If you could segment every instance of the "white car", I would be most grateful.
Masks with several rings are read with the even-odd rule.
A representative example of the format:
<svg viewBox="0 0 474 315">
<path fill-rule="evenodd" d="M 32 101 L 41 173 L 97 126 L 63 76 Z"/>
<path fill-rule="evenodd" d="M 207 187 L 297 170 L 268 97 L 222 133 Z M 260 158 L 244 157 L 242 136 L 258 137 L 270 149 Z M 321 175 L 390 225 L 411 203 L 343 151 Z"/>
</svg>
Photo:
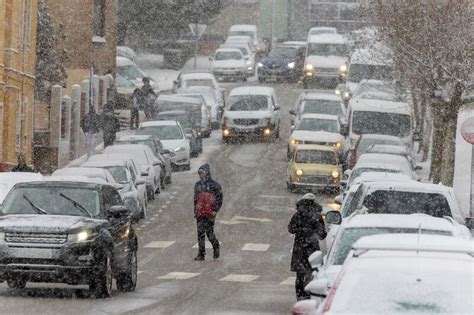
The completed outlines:
<svg viewBox="0 0 474 315">
<path fill-rule="evenodd" d="M 219 48 L 235 48 L 240 49 L 245 59 L 249 58 L 246 62 L 247 66 L 247 69 L 248 77 L 251 77 L 255 75 L 255 69 L 256 61 L 252 52 L 248 44 L 249 43 L 241 42 L 228 42 L 219 46 Z"/>
<path fill-rule="evenodd" d="M 312 36 L 326 34 L 337 34 L 337 29 L 334 27 L 312 27 L 308 32 L 307 42 Z"/>
<path fill-rule="evenodd" d="M 164 95 L 159 97 L 160 100 L 175 98 L 182 98 L 193 99 L 196 101 L 198 101 L 201 108 L 201 131 L 202 137 L 209 137 L 212 132 L 212 99 L 207 98 L 202 91 L 195 90 L 193 92 L 186 90 L 180 90 L 180 94 L 174 95 Z M 181 100 L 179 101 L 182 103 L 185 101 Z"/>
<path fill-rule="evenodd" d="M 218 129 L 221 118 L 223 111 L 223 102 L 219 101 L 218 91 L 211 87 L 203 86 L 195 86 L 184 89 L 180 89 L 177 94 L 200 94 L 205 98 L 206 104 L 210 106 L 211 124 L 212 129 Z"/>
<path fill-rule="evenodd" d="M 115 180 L 117 182 L 123 186 L 121 190 L 125 199 L 129 198 L 138 200 L 140 212 L 140 218 L 145 218 L 148 204 L 147 201 L 146 180 L 142 178 L 136 169 L 133 162 L 130 157 L 125 156 L 109 155 L 109 159 L 103 155 L 93 155 L 94 159 L 90 159 L 80 166 L 83 168 L 102 168 L 107 170 L 111 173 Z"/>
<path fill-rule="evenodd" d="M 5 173 L 0 172 L 0 206 L 2 203 L 6 196 L 15 184 L 20 183 L 26 182 L 39 181 L 43 180 L 43 176 L 39 173 L 21 172 L 3 172 Z"/>
<path fill-rule="evenodd" d="M 234 48 L 222 48 L 216 50 L 214 57 L 211 57 L 211 70 L 214 75 L 218 80 L 222 80 L 226 79 L 231 80 L 239 80 L 246 81 L 248 74 L 248 69 L 247 62 L 249 61 L 249 57 L 245 58 L 240 49 Z"/>
<path fill-rule="evenodd" d="M 222 131 L 223 141 L 226 142 L 231 138 L 235 138 L 244 135 L 268 138 L 272 137 L 279 138 L 280 128 L 280 107 L 274 89 L 269 87 L 249 86 L 251 87 L 239 87 L 232 90 L 227 101 L 226 111 L 224 113 L 222 124 Z"/>
<path fill-rule="evenodd" d="M 165 120 L 161 121 L 142 122 L 137 130 L 137 134 L 146 135 L 153 135 L 159 138 L 164 148 L 174 154 L 171 158 L 171 162 L 174 167 L 184 167 L 185 170 L 190 170 L 190 140 L 185 134 L 178 121 L 168 121 Z"/>
<path fill-rule="evenodd" d="M 313 114 L 305 114 L 301 116 L 297 125 L 292 127 L 292 132 L 289 139 L 287 154 L 288 158 L 290 157 L 295 147 L 299 144 L 309 144 L 326 145 L 334 147 L 339 158 L 342 158 L 344 151 L 344 137 L 339 133 L 340 129 L 340 121 L 338 117 L 333 115 Z"/>
<path fill-rule="evenodd" d="M 388 234 L 367 236 L 360 239 L 353 245 L 331 290 L 325 290 L 323 281 L 310 284 L 306 287 L 312 294 L 328 296 L 313 314 L 461 314 L 472 314 L 474 307 L 474 289 L 473 285 L 474 273 L 474 242 L 449 236 L 422 234 Z M 313 301 L 316 307 L 317 302 Z"/>
<path fill-rule="evenodd" d="M 139 69 L 137 65 L 131 60 L 127 58 L 123 57 L 116 57 L 117 74 L 129 81 L 133 83 L 136 87 L 141 88 L 143 85 L 142 79 L 145 77 L 148 77 L 143 71 Z M 156 83 L 150 78 L 150 84 L 154 91 L 158 91 L 158 87 Z"/>
<path fill-rule="evenodd" d="M 135 62 L 136 57 L 136 53 L 135 52 L 132 48 L 125 46 L 117 46 L 116 51 L 117 56 L 127 58 L 134 62 Z"/>
<path fill-rule="evenodd" d="M 252 40 L 253 46 L 257 47 L 258 49 L 262 49 L 261 44 L 259 41 L 259 39 L 256 25 L 232 25 L 229 30 L 228 35 L 229 37 L 242 36 L 247 36 Z"/>
<path fill-rule="evenodd" d="M 308 90 L 302 92 L 299 96 L 295 104 L 294 109 L 290 110 L 291 120 L 291 125 L 296 125 L 304 114 L 318 114 L 335 115 L 341 118 L 341 119 L 345 119 L 346 113 L 345 107 L 341 101 L 340 97 L 331 93 L 323 93 L 320 91 Z"/>
<path fill-rule="evenodd" d="M 365 215 L 356 215 L 343 219 L 337 229 L 337 233 L 331 243 L 327 244 L 329 249 L 327 255 L 323 257 L 323 253 L 320 250 L 312 254 L 309 259 L 313 269 L 319 269 L 313 273 L 313 281 L 321 282 L 326 281 L 328 290 L 332 287 L 353 244 L 362 237 L 372 235 L 395 233 L 417 233 L 437 235 L 447 235 L 463 239 L 471 239 L 471 235 L 468 229 L 464 226 L 459 224 L 449 217 L 441 218 L 437 218 L 424 214 L 412 214 L 408 215 L 392 214 L 369 214 Z M 321 303 L 321 297 L 312 297 Z"/>
<path fill-rule="evenodd" d="M 161 188 L 160 184 L 161 178 L 161 163 L 147 145 L 141 144 L 132 144 L 128 145 L 113 145 L 106 148 L 103 154 L 107 156 L 109 154 L 113 155 L 122 154 L 129 155 L 134 161 L 141 171 L 141 175 L 145 177 L 147 184 L 147 193 L 149 201 L 155 199 L 155 193 L 160 192 Z"/>
</svg>

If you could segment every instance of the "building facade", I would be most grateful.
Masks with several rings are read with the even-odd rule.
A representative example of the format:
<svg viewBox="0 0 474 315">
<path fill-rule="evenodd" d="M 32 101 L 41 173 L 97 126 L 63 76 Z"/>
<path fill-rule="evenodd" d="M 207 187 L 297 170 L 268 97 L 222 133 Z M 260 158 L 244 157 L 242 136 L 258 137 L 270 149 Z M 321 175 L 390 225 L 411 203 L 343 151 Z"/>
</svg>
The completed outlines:
<svg viewBox="0 0 474 315">
<path fill-rule="evenodd" d="M 0 0 L 0 171 L 9 171 L 17 162 L 17 157 L 21 152 L 25 155 L 28 164 L 32 164 L 32 152 L 34 108 L 34 94 L 35 78 L 34 74 L 36 50 L 36 34 L 37 0 Z"/>
</svg>

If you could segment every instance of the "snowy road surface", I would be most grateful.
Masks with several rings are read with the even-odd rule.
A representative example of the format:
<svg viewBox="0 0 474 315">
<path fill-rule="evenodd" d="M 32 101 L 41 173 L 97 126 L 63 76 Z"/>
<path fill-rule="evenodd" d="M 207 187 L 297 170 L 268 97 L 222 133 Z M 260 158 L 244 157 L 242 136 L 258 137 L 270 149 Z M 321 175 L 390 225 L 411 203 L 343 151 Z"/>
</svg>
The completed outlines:
<svg viewBox="0 0 474 315">
<path fill-rule="evenodd" d="M 149 207 L 148 218 L 137 225 L 139 237 L 139 276 L 137 290 L 131 293 L 113 292 L 113 298 L 102 300 L 89 298 L 87 288 L 52 284 L 28 284 L 26 289 L 17 291 L 9 290 L 5 283 L 0 284 L 0 302 L 2 314 L 205 314 L 287 314 L 295 301 L 294 288 L 294 273 L 289 271 L 292 243 L 292 238 L 287 231 L 287 225 L 292 214 L 295 203 L 299 195 L 291 194 L 286 190 L 286 146 L 290 131 L 288 111 L 301 91 L 293 85 L 274 84 L 282 106 L 282 136 L 276 143 L 251 143 L 222 145 L 219 131 L 214 131 L 210 139 L 204 139 L 204 153 L 192 160 L 191 171 L 173 173 L 173 182 Z M 192 210 L 193 183 L 198 179 L 197 168 L 204 162 L 210 163 L 213 176 L 222 184 L 224 192 L 224 206 L 217 218 L 216 235 L 221 243 L 221 259 L 212 260 L 212 249 L 208 249 L 206 261 L 197 263 L 193 259 L 197 252 L 196 245 L 197 241 L 195 221 Z M 331 202 L 330 196 L 321 196 L 324 203 Z M 223 84 L 230 88 L 235 84 Z"/>
</svg>

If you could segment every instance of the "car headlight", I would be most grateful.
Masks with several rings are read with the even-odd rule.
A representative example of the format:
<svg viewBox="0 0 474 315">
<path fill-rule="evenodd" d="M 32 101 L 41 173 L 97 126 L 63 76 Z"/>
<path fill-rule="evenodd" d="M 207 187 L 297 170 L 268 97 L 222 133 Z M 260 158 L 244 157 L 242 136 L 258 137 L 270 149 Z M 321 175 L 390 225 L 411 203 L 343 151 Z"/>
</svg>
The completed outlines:
<svg viewBox="0 0 474 315">
<path fill-rule="evenodd" d="M 174 152 L 181 152 L 186 150 L 184 146 L 180 146 L 176 148 L 175 147 Z"/>
<path fill-rule="evenodd" d="M 338 178 L 340 174 L 339 173 L 338 171 L 333 171 L 331 174 L 332 177 L 334 178 Z"/>
<path fill-rule="evenodd" d="M 340 72 L 345 73 L 347 70 L 347 65 L 345 64 L 341 65 L 339 68 Z"/>
<path fill-rule="evenodd" d="M 342 143 L 340 142 L 336 142 L 333 146 L 339 149 L 340 148 L 342 147 Z"/>
<path fill-rule="evenodd" d="M 299 169 L 298 168 L 295 172 L 296 175 L 299 176 L 303 176 L 304 172 L 303 174 L 303 170 Z"/>
<path fill-rule="evenodd" d="M 292 145 L 296 145 L 301 143 L 301 141 L 296 139 L 291 139 L 291 141 L 290 141 Z"/>
<path fill-rule="evenodd" d="M 335 94 L 337 95 L 341 95 L 341 93 L 342 93 L 340 89 L 335 89 Z"/>
<path fill-rule="evenodd" d="M 351 96 L 350 92 L 346 91 L 343 93 L 343 97 L 346 99 L 349 99 Z"/>
<path fill-rule="evenodd" d="M 314 70 L 314 66 L 312 64 L 308 63 L 307 65 L 306 63 L 305 70 L 309 71 L 313 71 Z"/>
<path fill-rule="evenodd" d="M 68 234 L 68 241 L 73 242 L 81 242 L 90 241 L 94 239 L 97 235 L 97 233 L 93 233 L 90 231 L 84 230 L 74 234 Z"/>
<path fill-rule="evenodd" d="M 295 62 L 292 62 L 288 64 L 288 68 L 291 69 L 293 69 L 295 66 Z"/>
<path fill-rule="evenodd" d="M 259 68 L 264 66 L 263 63 L 259 62 L 258 61 L 258 66 Z"/>
</svg>

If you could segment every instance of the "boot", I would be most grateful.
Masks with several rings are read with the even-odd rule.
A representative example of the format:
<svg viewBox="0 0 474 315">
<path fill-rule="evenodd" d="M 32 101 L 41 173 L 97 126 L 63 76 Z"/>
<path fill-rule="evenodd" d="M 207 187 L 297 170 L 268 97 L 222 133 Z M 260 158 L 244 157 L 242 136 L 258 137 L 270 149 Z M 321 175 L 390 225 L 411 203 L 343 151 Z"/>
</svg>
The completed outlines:
<svg viewBox="0 0 474 315">
<path fill-rule="evenodd" d="M 221 248 L 218 247 L 214 248 L 213 258 L 216 259 L 218 259 L 220 255 L 220 249 Z"/>
<path fill-rule="evenodd" d="M 204 261 L 205 259 L 205 258 L 204 254 L 200 253 L 193 259 L 196 261 Z"/>
</svg>

